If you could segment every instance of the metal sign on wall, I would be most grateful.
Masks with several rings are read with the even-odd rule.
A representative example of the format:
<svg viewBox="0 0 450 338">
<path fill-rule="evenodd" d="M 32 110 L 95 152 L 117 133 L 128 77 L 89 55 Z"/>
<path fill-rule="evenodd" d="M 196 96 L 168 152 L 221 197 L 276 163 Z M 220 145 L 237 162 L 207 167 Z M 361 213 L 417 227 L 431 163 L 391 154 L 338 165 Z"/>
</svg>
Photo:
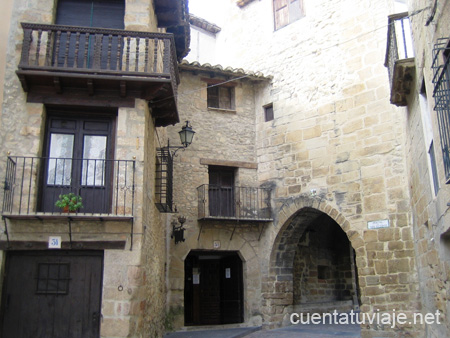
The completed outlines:
<svg viewBox="0 0 450 338">
<path fill-rule="evenodd" d="M 375 229 L 386 228 L 390 227 L 390 223 L 388 219 L 384 220 L 370 221 L 366 224 L 368 224 L 368 229 Z"/>
</svg>

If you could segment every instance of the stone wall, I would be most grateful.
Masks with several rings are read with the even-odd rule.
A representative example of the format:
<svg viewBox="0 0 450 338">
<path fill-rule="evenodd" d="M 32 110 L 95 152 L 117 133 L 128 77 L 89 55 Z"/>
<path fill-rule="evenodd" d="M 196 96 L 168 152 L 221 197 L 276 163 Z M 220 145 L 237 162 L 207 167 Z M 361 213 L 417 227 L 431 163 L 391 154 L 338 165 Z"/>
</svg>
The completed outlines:
<svg viewBox="0 0 450 338">
<path fill-rule="evenodd" d="M 434 107 L 432 75 L 432 50 L 437 38 L 450 37 L 450 31 L 448 24 L 450 17 L 450 5 L 448 1 L 438 4 L 434 15 L 429 3 L 425 1 L 412 1 L 409 5 L 409 12 L 424 10 L 411 18 L 415 55 L 415 70 L 414 85 L 408 98 L 408 106 L 402 114 L 408 118 L 404 126 L 408 134 L 407 151 L 408 174 L 411 190 L 411 205 L 413 213 L 414 236 L 420 286 L 420 293 L 423 307 L 421 313 L 435 313 L 440 310 L 440 320 L 442 324 L 431 323 L 426 327 L 428 336 L 447 336 L 450 329 L 449 306 L 450 288 L 448 284 L 450 267 L 449 244 L 448 238 L 449 230 L 449 216 L 447 204 L 450 198 L 450 191 L 448 185 L 446 185 L 437 117 Z M 435 193 L 433 186 L 430 161 L 428 153 L 431 136 L 433 142 L 439 183 L 439 191 Z M 431 120 L 431 135 L 427 130 L 426 115 Z M 421 95 L 423 85 L 427 93 Z M 424 24 L 431 18 L 430 24 Z"/>
<path fill-rule="evenodd" d="M 421 308 L 411 223 L 407 168 L 405 160 L 405 114 L 389 103 L 389 84 L 387 71 L 384 67 L 387 25 L 391 1 L 375 1 L 363 2 L 352 0 L 306 2 L 306 17 L 277 31 L 273 31 L 272 0 L 253 1 L 241 8 L 230 0 L 230 8 L 224 12 L 222 29 L 216 40 L 218 62 L 223 66 L 237 67 L 274 76 L 271 85 L 255 84 L 253 101 L 256 125 L 256 161 L 258 165 L 258 183 L 274 187 L 273 202 L 274 222 L 264 228 L 261 240 L 255 243 L 261 270 L 261 309 L 265 325 L 272 327 L 285 323 L 293 304 L 292 268 L 296 245 L 308 223 L 323 213 L 334 219 L 345 232 L 356 254 L 356 262 L 361 294 L 361 310 L 366 313 L 401 311 L 410 317 Z M 238 158 L 242 148 L 232 142 L 220 144 L 221 132 L 225 126 L 234 134 L 233 115 L 219 121 L 213 114 L 194 123 L 199 130 L 197 138 L 182 166 L 193 170 L 197 183 L 207 182 L 206 169 L 197 173 L 197 158 L 210 151 L 209 145 L 214 145 L 215 156 L 221 158 Z M 374 324 L 363 326 L 363 337 L 385 335 L 395 337 L 395 330 L 383 325 Z M 188 98 L 179 99 L 187 113 L 204 107 L 205 97 L 190 93 Z M 275 120 L 265 123 L 263 108 L 267 103 L 273 103 Z M 185 192 L 188 197 L 182 204 L 195 216 L 195 195 Z M 368 229 L 369 222 L 387 219 L 389 227 L 384 229 Z M 395 328 L 403 332 L 423 332 L 423 327 L 409 324 Z M 196 89 L 191 79 L 182 78 L 183 88 Z M 203 129 L 203 124 L 217 127 L 216 135 Z M 171 253 L 182 261 L 184 254 L 176 247 Z M 198 229 L 194 222 L 188 229 L 194 237 Z"/>
</svg>

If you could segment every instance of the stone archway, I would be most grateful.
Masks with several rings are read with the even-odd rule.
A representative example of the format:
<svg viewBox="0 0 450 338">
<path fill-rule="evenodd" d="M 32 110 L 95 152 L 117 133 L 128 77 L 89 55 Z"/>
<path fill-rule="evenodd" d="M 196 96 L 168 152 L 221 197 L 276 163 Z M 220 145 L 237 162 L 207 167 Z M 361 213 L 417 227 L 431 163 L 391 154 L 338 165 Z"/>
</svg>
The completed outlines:
<svg viewBox="0 0 450 338">
<path fill-rule="evenodd" d="M 299 242 L 307 229 L 321 218 L 328 219 L 337 226 L 341 228 L 353 248 L 357 253 L 364 243 L 357 232 L 350 229 L 350 223 L 335 209 L 322 200 L 305 197 L 300 197 L 297 199 L 291 200 L 283 205 L 278 213 L 279 217 L 277 222 L 280 226 L 272 246 L 267 274 L 262 284 L 263 301 L 262 306 L 262 310 L 265 320 L 265 325 L 269 327 L 275 327 L 289 324 L 289 316 L 294 310 L 294 261 Z M 357 274 L 356 265 L 354 265 L 355 275 L 352 280 L 357 281 L 356 272 Z"/>
</svg>

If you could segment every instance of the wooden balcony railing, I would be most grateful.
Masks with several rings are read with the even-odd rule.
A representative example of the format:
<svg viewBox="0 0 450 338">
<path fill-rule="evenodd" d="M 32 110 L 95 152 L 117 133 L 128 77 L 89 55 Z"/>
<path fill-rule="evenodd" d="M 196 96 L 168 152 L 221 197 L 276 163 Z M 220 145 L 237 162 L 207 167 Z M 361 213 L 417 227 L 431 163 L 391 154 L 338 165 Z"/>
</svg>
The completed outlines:
<svg viewBox="0 0 450 338">
<path fill-rule="evenodd" d="M 167 99 L 176 97 L 179 78 L 177 59 L 173 35 L 171 34 L 70 26 L 22 23 L 23 39 L 21 58 L 17 72 L 25 91 L 31 94 L 30 102 L 37 102 L 42 99 L 43 93 L 47 96 L 51 87 L 55 94 L 63 94 L 77 89 L 88 94 L 91 101 L 101 94 L 108 99 L 113 95 L 123 99 L 129 99 L 123 106 L 134 103 L 134 98 L 141 98 L 150 101 L 162 101 L 171 111 L 168 123 L 179 122 L 175 103 Z M 168 115 L 165 111 L 162 115 Z"/>
</svg>

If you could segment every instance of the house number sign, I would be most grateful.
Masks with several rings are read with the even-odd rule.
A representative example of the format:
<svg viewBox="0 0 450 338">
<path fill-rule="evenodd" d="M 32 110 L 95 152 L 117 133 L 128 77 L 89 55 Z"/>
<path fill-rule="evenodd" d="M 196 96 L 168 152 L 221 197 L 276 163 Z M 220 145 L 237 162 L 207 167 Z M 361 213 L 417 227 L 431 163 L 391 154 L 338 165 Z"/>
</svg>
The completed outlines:
<svg viewBox="0 0 450 338">
<path fill-rule="evenodd" d="M 49 236 L 48 248 L 51 249 L 60 249 L 61 247 L 61 236 Z"/>
</svg>

